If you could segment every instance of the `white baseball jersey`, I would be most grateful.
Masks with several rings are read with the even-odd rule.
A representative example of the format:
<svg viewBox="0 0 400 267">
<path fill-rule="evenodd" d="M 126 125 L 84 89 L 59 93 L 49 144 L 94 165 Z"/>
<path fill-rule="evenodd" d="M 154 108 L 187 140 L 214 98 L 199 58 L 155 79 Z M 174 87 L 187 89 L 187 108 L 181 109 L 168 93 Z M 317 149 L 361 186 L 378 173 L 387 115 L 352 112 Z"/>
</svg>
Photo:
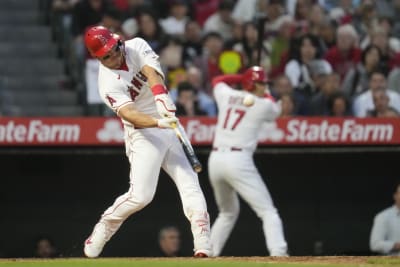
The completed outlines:
<svg viewBox="0 0 400 267">
<path fill-rule="evenodd" d="M 218 121 L 216 129 L 214 141 L 213 143 L 214 147 L 234 147 L 253 152 L 256 149 L 258 140 L 258 134 L 263 122 L 274 120 L 280 113 L 280 106 L 270 99 L 266 98 L 255 97 L 255 101 L 253 105 L 247 108 L 243 103 L 244 97 L 250 93 L 243 91 L 235 90 L 225 83 L 221 82 L 214 87 L 214 94 L 218 108 Z"/>
<path fill-rule="evenodd" d="M 90 237 L 86 243 L 88 246 L 97 240 L 102 239 L 106 241 L 118 230 L 121 225 L 129 216 L 143 208 L 152 201 L 156 190 L 160 169 L 162 167 L 175 183 L 181 197 L 184 214 L 190 222 L 194 241 L 194 251 L 211 255 L 210 228 L 206 202 L 197 177 L 184 153 L 181 143 L 172 129 L 151 128 L 135 129 L 130 122 L 123 120 L 125 131 L 125 139 L 126 153 L 130 163 L 130 186 L 128 191 L 117 198 L 113 204 L 103 214 Z M 139 38 L 135 38 L 125 42 L 126 66 L 120 70 L 111 70 L 100 64 L 99 75 L 99 93 L 104 102 L 117 113 L 121 107 L 132 103 L 138 111 L 154 117 L 160 118 L 156 108 L 154 97 L 145 77 L 140 71 L 145 64 L 152 67 L 162 75 L 161 67 L 158 61 L 158 57 L 144 40 Z"/>
<path fill-rule="evenodd" d="M 163 75 L 160 64 L 158 60 L 158 56 L 144 40 L 140 38 L 135 38 L 125 42 L 126 63 L 128 70 L 112 70 L 100 64 L 99 75 L 99 93 L 104 102 L 117 113 L 120 108 L 128 104 L 133 103 L 138 111 L 155 117 L 159 117 L 155 104 L 153 95 L 144 75 L 140 71 L 144 65 L 148 65 L 158 71 L 159 74 Z M 122 121 L 126 124 L 131 125 L 128 121 Z"/>
<path fill-rule="evenodd" d="M 275 104 L 271 99 L 256 97 L 253 105 L 248 107 L 242 104 L 247 92 L 235 90 L 221 81 L 213 89 L 219 112 L 213 147 L 208 163 L 209 175 L 219 213 L 211 229 L 211 239 L 213 246 L 213 253 L 216 257 L 221 254 L 223 248 L 234 226 L 239 215 L 239 196 L 248 203 L 262 221 L 266 244 L 271 256 L 282 256 L 287 255 L 287 246 L 283 232 L 282 223 L 268 190 L 253 161 L 253 153 L 257 145 L 258 133 L 263 122 L 273 120 L 277 117 L 280 111 L 279 105 Z"/>
</svg>

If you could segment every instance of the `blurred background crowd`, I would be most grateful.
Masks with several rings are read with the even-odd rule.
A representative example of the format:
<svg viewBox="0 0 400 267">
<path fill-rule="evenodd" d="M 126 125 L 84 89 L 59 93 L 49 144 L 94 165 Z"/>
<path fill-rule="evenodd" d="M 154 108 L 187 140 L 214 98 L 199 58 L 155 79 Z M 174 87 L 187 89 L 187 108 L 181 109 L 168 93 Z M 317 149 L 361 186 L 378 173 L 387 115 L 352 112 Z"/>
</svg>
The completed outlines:
<svg viewBox="0 0 400 267">
<path fill-rule="evenodd" d="M 391 117 L 400 115 L 400 19 L 396 15 L 400 10 L 400 0 L 193 0 L 38 0 L 43 24 L 49 29 L 51 40 L 56 47 L 56 57 L 61 61 L 64 77 L 57 80 L 57 86 L 67 90 L 50 97 L 45 97 L 42 90 L 40 94 L 49 104 L 44 113 L 48 115 L 112 115 L 102 104 L 97 92 L 97 80 L 98 62 L 89 55 L 84 46 L 82 37 L 87 28 L 94 25 L 104 25 L 126 40 L 136 37 L 144 38 L 159 55 L 171 94 L 177 105 L 179 116 L 193 116 L 198 115 L 215 116 L 217 111 L 212 93 L 211 80 L 214 76 L 224 73 L 237 73 L 252 65 L 262 65 L 269 75 L 271 92 L 282 104 L 282 117 L 298 115 L 303 116 L 324 116 Z M 40 108 L 21 106 L 21 98 L 28 97 L 30 104 L 36 98 L 20 88 L 19 97 L 12 88 L 17 82 L 13 81 L 12 66 L 5 63 L 6 74 L 2 74 L 3 100 L 1 112 L 5 115 L 40 115 Z M 59 109 L 64 105 L 60 99 L 70 99 L 78 109 Z M 24 79 L 31 88 L 44 73 L 37 73 L 32 80 Z M 48 69 L 54 69 L 51 64 L 43 63 L 43 57 L 41 61 Z M 261 36 L 259 30 L 261 23 L 265 25 Z M 35 66 L 30 63 L 31 71 L 35 72 Z M 0 52 L 0 57 L 8 57 Z M 50 103 L 54 103 L 54 113 Z M 20 87 L 28 87 L 19 83 Z"/>
</svg>

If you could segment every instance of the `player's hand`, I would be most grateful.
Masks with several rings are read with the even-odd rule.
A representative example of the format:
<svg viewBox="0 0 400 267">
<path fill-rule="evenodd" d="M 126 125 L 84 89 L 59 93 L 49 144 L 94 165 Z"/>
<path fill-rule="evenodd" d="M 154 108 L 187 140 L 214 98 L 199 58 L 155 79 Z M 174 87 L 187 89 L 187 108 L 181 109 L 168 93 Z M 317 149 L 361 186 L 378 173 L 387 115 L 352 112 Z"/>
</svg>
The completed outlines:
<svg viewBox="0 0 400 267">
<path fill-rule="evenodd" d="M 176 107 L 172 100 L 168 94 L 159 94 L 154 96 L 155 101 L 156 105 L 157 111 L 161 117 L 175 117 Z"/>
<path fill-rule="evenodd" d="M 174 116 L 172 117 L 168 117 L 162 118 L 157 120 L 158 127 L 161 128 L 174 128 L 174 124 L 176 124 L 178 120 L 178 118 Z"/>
</svg>

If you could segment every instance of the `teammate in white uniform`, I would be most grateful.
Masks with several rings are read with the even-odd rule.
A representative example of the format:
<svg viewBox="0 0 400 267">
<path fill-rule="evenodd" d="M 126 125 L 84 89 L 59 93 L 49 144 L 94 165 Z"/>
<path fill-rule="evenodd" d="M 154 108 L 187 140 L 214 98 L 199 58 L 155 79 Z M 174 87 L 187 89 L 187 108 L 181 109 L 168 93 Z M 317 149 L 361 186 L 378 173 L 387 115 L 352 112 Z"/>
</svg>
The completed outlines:
<svg viewBox="0 0 400 267">
<path fill-rule="evenodd" d="M 274 205 L 269 192 L 253 161 L 253 154 L 257 146 L 258 133 L 263 123 L 274 120 L 280 113 L 280 106 L 276 104 L 266 89 L 267 76 L 261 67 L 255 66 L 245 71 L 243 75 L 221 75 L 213 79 L 213 91 L 217 104 L 219 112 L 213 147 L 208 163 L 210 180 L 219 211 L 217 218 L 211 229 L 211 238 L 213 246 L 213 256 L 219 256 L 237 220 L 239 213 L 239 196 L 246 201 L 262 221 L 266 244 L 271 256 L 287 256 L 287 244 L 284 237 L 281 219 Z M 235 90 L 227 84 L 242 84 L 243 90 Z"/>
<path fill-rule="evenodd" d="M 143 39 L 137 38 L 124 42 L 104 27 L 98 26 L 89 29 L 85 34 L 85 44 L 91 54 L 101 62 L 99 73 L 99 89 L 100 95 L 104 102 L 121 117 L 124 125 L 126 153 L 131 166 L 130 173 L 130 186 L 128 192 L 117 198 L 112 206 L 104 212 L 89 238 L 85 241 L 84 252 L 87 257 L 98 257 L 105 244 L 129 216 L 143 208 L 153 200 L 161 166 L 168 173 L 176 185 L 182 201 L 185 216 L 189 219 L 194 240 L 194 256 L 199 257 L 211 256 L 210 231 L 209 218 L 205 199 L 199 184 L 197 174 L 193 171 L 173 130 L 171 124 L 176 123 L 175 106 L 169 96 L 163 81 L 164 77 L 157 56 L 150 47 Z"/>
</svg>

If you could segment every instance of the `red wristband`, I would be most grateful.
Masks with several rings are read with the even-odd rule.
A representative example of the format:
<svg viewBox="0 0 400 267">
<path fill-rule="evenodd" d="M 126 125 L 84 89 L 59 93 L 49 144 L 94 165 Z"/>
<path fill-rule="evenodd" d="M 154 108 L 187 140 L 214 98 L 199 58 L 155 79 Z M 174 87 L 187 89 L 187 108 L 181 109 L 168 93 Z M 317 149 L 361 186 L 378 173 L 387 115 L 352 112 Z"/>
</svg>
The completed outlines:
<svg viewBox="0 0 400 267">
<path fill-rule="evenodd" d="M 151 89 L 154 96 L 161 94 L 167 94 L 168 92 L 167 88 L 165 88 L 167 87 L 161 84 L 157 84 L 153 86 L 152 85 Z"/>
</svg>

